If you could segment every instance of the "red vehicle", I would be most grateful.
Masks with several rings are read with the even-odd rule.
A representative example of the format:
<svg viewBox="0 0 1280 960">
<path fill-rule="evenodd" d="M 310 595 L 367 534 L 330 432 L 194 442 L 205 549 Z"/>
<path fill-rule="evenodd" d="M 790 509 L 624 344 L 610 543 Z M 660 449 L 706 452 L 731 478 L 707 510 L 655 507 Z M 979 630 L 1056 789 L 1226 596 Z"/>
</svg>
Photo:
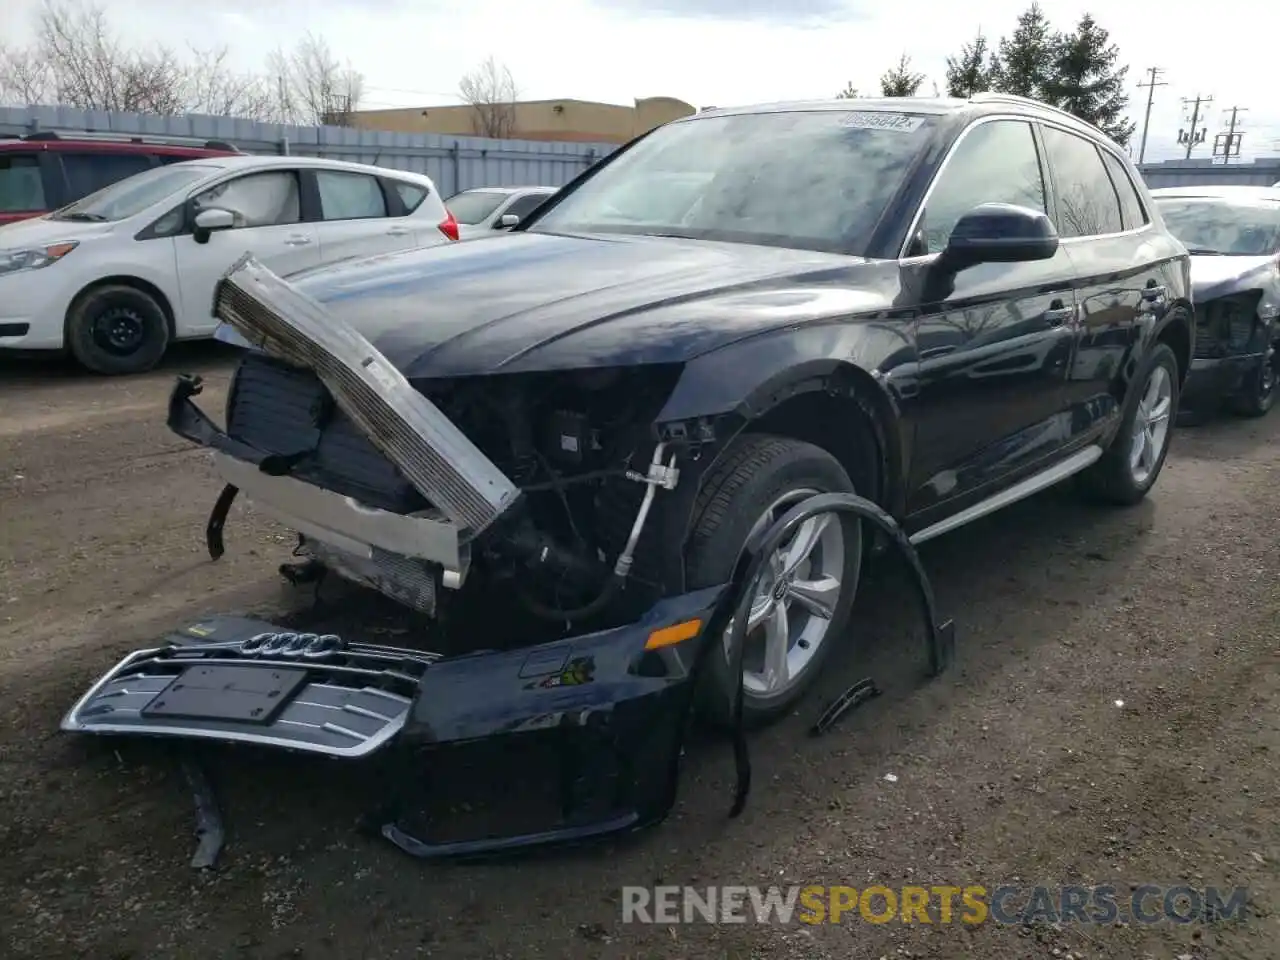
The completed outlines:
<svg viewBox="0 0 1280 960">
<path fill-rule="evenodd" d="M 0 134 L 0 225 L 41 215 L 71 203 L 112 183 L 159 165 L 214 156 L 223 156 L 243 153 L 227 142 L 191 138 L 86 132 L 42 131 L 24 136 Z"/>
</svg>

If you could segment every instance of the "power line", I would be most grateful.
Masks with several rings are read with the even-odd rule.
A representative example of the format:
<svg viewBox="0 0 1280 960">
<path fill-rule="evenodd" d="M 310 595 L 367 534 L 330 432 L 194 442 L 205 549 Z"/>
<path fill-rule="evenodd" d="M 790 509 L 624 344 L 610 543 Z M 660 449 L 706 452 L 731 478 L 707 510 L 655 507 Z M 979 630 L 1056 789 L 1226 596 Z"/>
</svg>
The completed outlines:
<svg viewBox="0 0 1280 960">
<path fill-rule="evenodd" d="M 1184 97 L 1182 101 L 1184 107 L 1188 104 L 1193 104 L 1192 112 L 1188 129 L 1179 131 L 1178 144 L 1186 144 L 1185 158 L 1190 159 L 1193 148 L 1199 144 L 1203 143 L 1207 132 L 1207 128 L 1196 129 L 1200 118 L 1200 111 L 1202 106 L 1206 106 L 1213 102 L 1213 97 L 1197 95 L 1193 101 Z"/>
<path fill-rule="evenodd" d="M 1169 84 L 1160 79 L 1164 69 L 1153 65 L 1147 69 L 1146 73 L 1148 78 L 1146 82 L 1139 82 L 1138 88 L 1148 88 L 1148 96 L 1144 118 L 1138 160 L 1139 166 L 1144 161 L 1150 117 L 1154 96 L 1154 89 L 1158 86 L 1165 86 Z"/>
</svg>

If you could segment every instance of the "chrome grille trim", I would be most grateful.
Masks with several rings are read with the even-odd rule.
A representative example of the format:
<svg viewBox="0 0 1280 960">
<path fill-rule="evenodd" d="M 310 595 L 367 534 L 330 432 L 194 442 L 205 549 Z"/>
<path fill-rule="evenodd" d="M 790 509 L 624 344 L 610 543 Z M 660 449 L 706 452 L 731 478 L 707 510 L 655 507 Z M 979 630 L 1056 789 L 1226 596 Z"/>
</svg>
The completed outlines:
<svg viewBox="0 0 1280 960">
<path fill-rule="evenodd" d="M 294 365 L 313 369 L 342 410 L 401 471 L 409 482 L 471 537 L 478 535 L 510 508 L 520 496 L 520 490 L 440 410 L 410 385 L 400 372 L 360 334 L 271 272 L 250 255 L 244 256 L 218 283 L 214 299 L 215 315 L 264 351 Z"/>
</svg>

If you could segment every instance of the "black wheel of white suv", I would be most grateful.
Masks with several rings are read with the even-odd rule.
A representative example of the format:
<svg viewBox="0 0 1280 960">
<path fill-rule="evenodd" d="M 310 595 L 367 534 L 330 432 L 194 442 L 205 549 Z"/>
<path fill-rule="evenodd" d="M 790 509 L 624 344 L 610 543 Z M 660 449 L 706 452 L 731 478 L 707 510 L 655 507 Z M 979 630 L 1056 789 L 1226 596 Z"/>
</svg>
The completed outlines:
<svg viewBox="0 0 1280 960">
<path fill-rule="evenodd" d="M 91 289 L 81 294 L 68 311 L 66 326 L 67 346 L 76 360 L 90 371 L 106 375 L 119 375 L 145 372 L 155 367 L 167 351 L 170 338 L 168 320 L 161 305 L 144 291 L 126 285 L 108 285 Z"/>
<path fill-rule="evenodd" d="M 861 523 L 856 519 L 823 514 L 808 521 L 771 557 L 752 589 L 754 598 L 748 626 L 741 679 L 732 675 L 727 630 L 708 655 L 699 684 L 700 709 L 706 719 L 722 727 L 730 723 L 732 697 L 740 682 L 744 689 L 743 720 L 756 727 L 784 715 L 810 689 L 834 647 L 841 642 L 858 584 L 862 554 Z M 732 442 L 703 484 L 693 514 L 693 528 L 686 559 L 690 587 L 695 589 L 726 582 L 753 541 L 797 503 L 819 493 L 855 491 L 846 471 L 832 455 L 812 444 L 773 435 L 743 435 Z"/>
<path fill-rule="evenodd" d="M 1135 371 L 1131 388 L 1125 402 L 1118 431 L 1102 457 L 1080 476 L 1081 487 L 1093 498 L 1118 505 L 1132 505 L 1142 500 L 1158 478 L 1167 456 L 1179 399 L 1179 385 L 1177 359 L 1171 348 L 1163 343 L 1156 343 Z"/>
</svg>

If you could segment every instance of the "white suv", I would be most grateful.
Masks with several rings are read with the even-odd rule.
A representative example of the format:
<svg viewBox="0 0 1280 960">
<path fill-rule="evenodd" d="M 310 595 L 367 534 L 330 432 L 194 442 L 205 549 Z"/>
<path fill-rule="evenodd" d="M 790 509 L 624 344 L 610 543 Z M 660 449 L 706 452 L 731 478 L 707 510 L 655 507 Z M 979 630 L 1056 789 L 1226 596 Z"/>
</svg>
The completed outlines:
<svg viewBox="0 0 1280 960">
<path fill-rule="evenodd" d="M 419 174 L 314 158 L 237 156 L 176 163 L 137 174 L 43 217 L 0 226 L 0 350 L 68 350 L 85 367 L 103 374 L 136 373 L 156 366 L 172 340 L 210 337 L 217 324 L 211 312 L 215 282 L 246 252 L 251 252 L 278 274 L 287 275 L 337 260 L 457 241 L 459 225 L 444 206 L 430 178 Z"/>
</svg>

